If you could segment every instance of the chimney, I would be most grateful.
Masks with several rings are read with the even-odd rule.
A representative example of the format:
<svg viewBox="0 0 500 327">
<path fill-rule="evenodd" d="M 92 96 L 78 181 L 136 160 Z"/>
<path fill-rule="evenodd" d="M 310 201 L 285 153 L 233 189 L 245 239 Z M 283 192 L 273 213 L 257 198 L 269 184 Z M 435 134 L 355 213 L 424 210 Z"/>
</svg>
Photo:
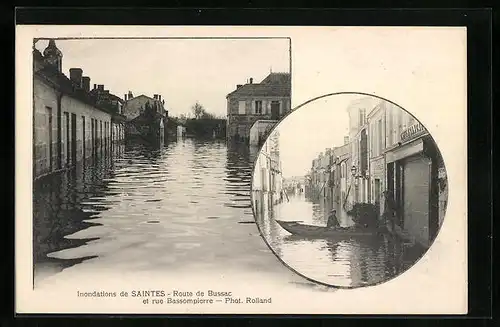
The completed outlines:
<svg viewBox="0 0 500 327">
<path fill-rule="evenodd" d="M 236 86 L 237 90 L 238 89 L 243 85 L 239 84 L 237 85 Z"/>
<path fill-rule="evenodd" d="M 93 90 L 94 89 L 98 88 L 97 87 L 97 84 L 94 84 Z"/>
<path fill-rule="evenodd" d="M 104 85 L 98 85 L 98 90 L 103 91 L 104 91 Z"/>
<path fill-rule="evenodd" d="M 70 68 L 69 72 L 70 74 L 70 79 L 77 87 L 81 88 L 82 86 L 82 76 L 83 70 L 80 68 Z"/>
<path fill-rule="evenodd" d="M 127 94 L 124 95 L 124 100 L 127 101 Z"/>
<path fill-rule="evenodd" d="M 158 99 L 161 103 L 161 95 L 158 95 Z"/>
<path fill-rule="evenodd" d="M 87 92 L 91 91 L 90 90 L 90 77 L 86 76 L 82 77 L 82 88 Z"/>
<path fill-rule="evenodd" d="M 133 95 L 131 91 L 128 91 L 128 98 L 129 100 L 133 98 Z"/>
<path fill-rule="evenodd" d="M 349 142 L 349 136 L 344 136 L 344 144 L 348 144 Z"/>
<path fill-rule="evenodd" d="M 157 100 L 158 100 L 158 95 L 156 94 L 154 94 L 154 99 Z"/>
<path fill-rule="evenodd" d="M 250 78 L 250 84 L 253 84 L 253 78 Z"/>
</svg>

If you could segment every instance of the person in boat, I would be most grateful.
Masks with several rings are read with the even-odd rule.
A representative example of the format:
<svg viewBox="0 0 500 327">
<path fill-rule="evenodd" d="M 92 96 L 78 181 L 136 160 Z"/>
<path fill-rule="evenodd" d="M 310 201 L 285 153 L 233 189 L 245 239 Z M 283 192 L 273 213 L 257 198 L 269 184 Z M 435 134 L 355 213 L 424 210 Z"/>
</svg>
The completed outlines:
<svg viewBox="0 0 500 327">
<path fill-rule="evenodd" d="M 340 227 L 340 225 L 336 216 L 336 211 L 334 208 L 332 211 L 331 209 L 329 216 L 328 215 L 327 227 L 330 228 L 336 228 Z"/>
</svg>

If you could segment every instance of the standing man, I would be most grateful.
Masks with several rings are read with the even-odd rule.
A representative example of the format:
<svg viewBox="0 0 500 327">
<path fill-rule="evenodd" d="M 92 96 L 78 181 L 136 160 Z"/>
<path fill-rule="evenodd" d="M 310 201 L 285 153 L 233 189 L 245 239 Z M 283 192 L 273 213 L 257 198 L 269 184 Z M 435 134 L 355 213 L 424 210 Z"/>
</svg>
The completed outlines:
<svg viewBox="0 0 500 327">
<path fill-rule="evenodd" d="M 395 228 L 395 223 L 396 205 L 393 197 L 393 193 L 389 190 L 388 190 L 384 192 L 385 201 L 384 202 L 385 206 L 384 207 L 384 214 L 386 222 L 390 223 L 391 231 L 393 232 Z"/>
<path fill-rule="evenodd" d="M 334 209 L 332 210 L 331 210 L 328 218 L 327 225 L 328 228 L 332 228 L 332 229 L 340 227 L 340 225 L 336 216 L 336 210 Z"/>
</svg>

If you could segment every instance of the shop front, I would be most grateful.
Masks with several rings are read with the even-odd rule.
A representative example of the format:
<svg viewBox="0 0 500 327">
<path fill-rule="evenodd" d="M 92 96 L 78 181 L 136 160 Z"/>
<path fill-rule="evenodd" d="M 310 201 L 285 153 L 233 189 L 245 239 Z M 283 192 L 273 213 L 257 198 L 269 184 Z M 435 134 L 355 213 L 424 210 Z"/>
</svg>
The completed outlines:
<svg viewBox="0 0 500 327">
<path fill-rule="evenodd" d="M 387 188 L 395 203 L 395 223 L 403 232 L 422 245 L 429 246 L 437 234 L 439 227 L 439 214 L 438 167 L 441 162 L 439 152 L 433 140 L 425 129 L 419 123 L 402 132 L 401 139 L 397 145 L 386 152 L 387 176 Z"/>
</svg>

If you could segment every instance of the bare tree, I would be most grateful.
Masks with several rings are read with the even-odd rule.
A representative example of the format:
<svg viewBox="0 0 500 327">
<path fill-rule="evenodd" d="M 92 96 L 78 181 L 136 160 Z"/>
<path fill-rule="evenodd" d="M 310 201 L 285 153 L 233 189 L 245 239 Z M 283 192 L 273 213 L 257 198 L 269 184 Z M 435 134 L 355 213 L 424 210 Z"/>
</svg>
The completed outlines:
<svg viewBox="0 0 500 327">
<path fill-rule="evenodd" d="M 195 119 L 199 119 L 206 115 L 206 111 L 204 107 L 198 102 L 196 102 L 191 108 L 191 110 L 195 118 Z"/>
</svg>

